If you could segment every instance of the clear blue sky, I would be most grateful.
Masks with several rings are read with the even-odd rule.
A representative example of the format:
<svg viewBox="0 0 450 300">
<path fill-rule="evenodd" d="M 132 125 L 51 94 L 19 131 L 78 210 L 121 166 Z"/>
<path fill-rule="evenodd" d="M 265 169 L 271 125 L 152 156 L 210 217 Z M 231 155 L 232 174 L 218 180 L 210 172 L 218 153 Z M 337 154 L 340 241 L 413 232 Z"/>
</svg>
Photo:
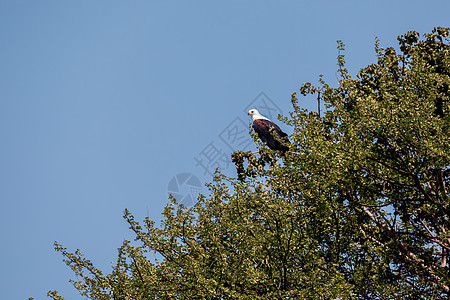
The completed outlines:
<svg viewBox="0 0 450 300">
<path fill-rule="evenodd" d="M 68 299 L 83 299 L 67 281 L 74 276 L 51 246 L 55 240 L 72 250 L 79 248 L 100 268 L 109 271 L 123 239 L 132 237 L 121 215 L 126 207 L 140 220 L 147 215 L 158 221 L 166 203 L 169 182 L 180 173 L 189 173 L 203 183 L 211 179 L 195 160 L 214 155 L 216 159 L 229 157 L 231 150 L 223 140 L 230 137 L 228 129 L 250 124 L 244 110 L 262 92 L 285 114 L 290 110 L 290 94 L 307 81 L 316 82 L 320 73 L 331 83 L 336 83 L 336 39 L 345 41 L 348 66 L 353 76 L 361 68 L 374 61 L 374 38 L 379 37 L 382 46 L 397 45 L 396 37 L 410 30 L 428 33 L 436 26 L 450 26 L 450 1 L 142 1 L 0 1 L 0 197 L 2 205 L 0 224 L 0 282 L 2 299 L 45 299 L 47 291 L 56 289 Z M 302 102 L 305 108 L 316 108 L 313 98 Z M 222 164 L 223 171 L 233 175 L 233 167 Z M 242 150 L 255 149 L 242 140 Z M 180 194 L 186 193 L 192 185 L 183 186 Z M 281 124 L 286 133 L 292 130 Z"/>
</svg>

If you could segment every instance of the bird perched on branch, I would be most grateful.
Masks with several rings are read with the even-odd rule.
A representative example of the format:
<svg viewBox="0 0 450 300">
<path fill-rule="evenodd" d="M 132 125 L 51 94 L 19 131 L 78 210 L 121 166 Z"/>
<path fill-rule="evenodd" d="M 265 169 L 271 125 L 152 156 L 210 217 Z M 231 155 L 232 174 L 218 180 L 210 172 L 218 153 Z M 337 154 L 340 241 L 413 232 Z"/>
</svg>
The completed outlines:
<svg viewBox="0 0 450 300">
<path fill-rule="evenodd" d="M 258 135 L 259 138 L 271 149 L 286 152 L 289 148 L 285 143 L 290 143 L 287 137 L 287 134 L 282 131 L 276 124 L 267 118 L 261 115 L 257 109 L 251 109 L 247 114 L 251 116 L 253 123 L 252 127 Z"/>
</svg>

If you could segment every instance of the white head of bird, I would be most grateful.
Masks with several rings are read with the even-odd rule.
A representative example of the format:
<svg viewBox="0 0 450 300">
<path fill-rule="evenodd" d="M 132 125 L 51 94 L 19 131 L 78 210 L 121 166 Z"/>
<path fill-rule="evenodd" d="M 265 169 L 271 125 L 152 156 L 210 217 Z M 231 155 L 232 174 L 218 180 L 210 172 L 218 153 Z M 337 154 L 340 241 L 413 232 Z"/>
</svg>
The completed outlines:
<svg viewBox="0 0 450 300">
<path fill-rule="evenodd" d="M 248 113 L 248 115 L 250 115 L 252 119 L 253 120 L 260 119 L 269 120 L 269 119 L 261 115 L 257 109 L 251 109 Z"/>
</svg>

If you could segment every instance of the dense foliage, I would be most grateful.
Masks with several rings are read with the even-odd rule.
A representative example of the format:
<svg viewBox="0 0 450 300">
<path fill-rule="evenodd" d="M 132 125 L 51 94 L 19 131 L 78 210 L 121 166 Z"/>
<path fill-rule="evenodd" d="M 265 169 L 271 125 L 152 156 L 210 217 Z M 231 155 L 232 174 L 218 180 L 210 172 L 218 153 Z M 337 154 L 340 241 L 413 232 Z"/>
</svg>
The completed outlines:
<svg viewBox="0 0 450 300">
<path fill-rule="evenodd" d="M 361 70 L 353 80 L 345 68 L 342 42 L 338 59 L 340 79 L 338 88 L 332 88 L 320 79 L 320 88 L 305 83 L 300 91 L 302 96 L 318 98 L 328 107 L 323 115 L 301 109 L 296 93 L 292 95 L 293 113 L 281 119 L 293 128 L 290 149 L 284 156 L 261 147 L 259 154 L 236 152 L 233 157 L 239 176 L 232 179 L 218 173 L 210 186 L 210 197 L 202 196 L 193 208 L 185 209 L 173 199 L 164 211 L 164 220 L 159 228 L 148 218 L 140 225 L 127 210 L 124 215 L 136 237 L 136 243 L 125 241 L 119 252 L 116 265 L 110 274 L 104 274 L 78 252 L 70 253 L 60 245 L 55 245 L 80 280 L 73 283 L 81 293 L 91 299 L 119 299 L 190 298 L 225 299 L 280 298 L 311 299 L 447 299 L 450 295 L 449 257 L 450 243 L 449 203 L 450 165 L 449 103 L 450 63 L 449 28 L 437 28 L 422 37 L 414 31 L 399 37 L 399 50 L 376 46 L 377 62 Z M 162 260 L 153 263 L 148 258 L 151 252 L 158 252 Z M 50 292 L 53 299 L 63 299 L 55 292 Z"/>
</svg>

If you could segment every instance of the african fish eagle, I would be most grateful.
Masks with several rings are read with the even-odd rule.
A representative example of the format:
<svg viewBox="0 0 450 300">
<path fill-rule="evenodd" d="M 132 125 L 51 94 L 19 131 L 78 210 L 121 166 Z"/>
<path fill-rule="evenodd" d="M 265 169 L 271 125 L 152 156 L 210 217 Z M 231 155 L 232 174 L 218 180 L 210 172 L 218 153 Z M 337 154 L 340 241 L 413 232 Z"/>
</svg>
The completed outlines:
<svg viewBox="0 0 450 300">
<path fill-rule="evenodd" d="M 267 118 L 261 115 L 257 109 L 251 109 L 247 114 L 251 116 L 253 123 L 252 127 L 258 135 L 258 136 L 270 149 L 277 150 L 284 152 L 288 150 L 288 146 L 282 143 L 283 139 L 288 143 L 290 143 L 287 137 L 287 134 L 282 131 L 276 124 Z"/>
</svg>

